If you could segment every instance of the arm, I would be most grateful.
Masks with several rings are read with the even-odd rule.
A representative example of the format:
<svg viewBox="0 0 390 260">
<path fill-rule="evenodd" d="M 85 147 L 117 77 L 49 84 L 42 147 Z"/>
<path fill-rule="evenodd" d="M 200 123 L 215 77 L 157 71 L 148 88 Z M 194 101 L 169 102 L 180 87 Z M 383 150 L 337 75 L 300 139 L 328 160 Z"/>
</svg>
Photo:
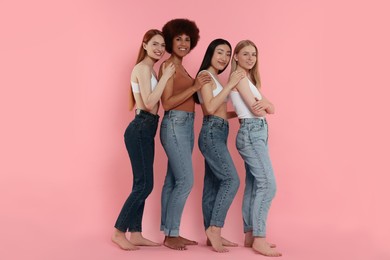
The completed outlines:
<svg viewBox="0 0 390 260">
<path fill-rule="evenodd" d="M 150 82 L 152 70 L 147 66 L 140 67 L 138 80 L 139 81 L 141 96 L 145 106 L 147 110 L 151 110 L 159 101 L 168 80 L 174 73 L 175 70 L 173 65 L 169 63 L 166 67 L 155 89 L 152 92 Z"/>
<path fill-rule="evenodd" d="M 178 106 L 183 103 L 189 98 L 191 98 L 194 93 L 199 90 L 202 86 L 198 78 L 195 80 L 193 85 L 182 92 L 175 95 L 173 95 L 173 77 L 171 77 L 167 82 L 166 86 L 163 92 L 161 97 L 162 103 L 164 110 L 170 110 Z M 160 68 L 160 73 L 161 71 L 161 66 Z"/>
<path fill-rule="evenodd" d="M 215 85 L 210 83 L 203 86 L 201 90 L 202 100 L 203 98 L 203 104 L 208 114 L 214 114 L 217 109 L 224 103 L 226 98 L 229 94 L 230 92 L 244 76 L 243 72 L 234 71 L 231 75 L 227 84 L 217 96 L 213 97 L 213 85 Z M 201 74 L 205 74 L 207 73 L 203 73 Z"/>
<path fill-rule="evenodd" d="M 274 105 L 267 99 L 262 95 L 262 99 L 260 100 L 259 100 L 256 98 L 255 97 L 256 101 L 252 106 L 252 109 L 258 111 L 262 110 L 267 114 L 274 114 L 275 110 Z"/>
<path fill-rule="evenodd" d="M 134 108 L 135 104 L 135 100 L 134 95 L 133 93 L 131 84 L 130 83 L 129 94 L 129 111 L 130 111 Z"/>
<path fill-rule="evenodd" d="M 248 80 L 246 78 L 242 78 L 244 79 L 241 79 L 236 88 L 240 94 L 244 101 L 247 106 L 255 116 L 264 116 L 266 113 L 264 109 L 255 109 L 256 107 L 256 102 L 261 102 L 261 99 L 260 101 L 256 101 L 256 99 L 250 89 Z"/>
</svg>

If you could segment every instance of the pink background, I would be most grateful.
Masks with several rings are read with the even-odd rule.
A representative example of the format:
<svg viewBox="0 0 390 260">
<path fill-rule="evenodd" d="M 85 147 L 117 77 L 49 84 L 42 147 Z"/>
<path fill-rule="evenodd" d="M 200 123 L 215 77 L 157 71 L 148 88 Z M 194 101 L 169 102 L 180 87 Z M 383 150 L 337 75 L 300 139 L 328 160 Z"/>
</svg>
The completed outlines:
<svg viewBox="0 0 390 260">
<path fill-rule="evenodd" d="M 194 151 L 195 185 L 184 210 L 181 233 L 202 243 L 184 252 L 175 252 L 164 247 L 143 249 L 136 252 L 123 252 L 109 241 L 117 215 L 131 188 L 131 170 L 123 140 L 124 129 L 135 114 L 126 110 L 130 72 L 135 60 L 143 33 L 149 28 L 159 28 L 170 19 L 186 17 L 197 22 L 201 33 L 200 43 L 185 60 L 185 66 L 192 75 L 197 71 L 208 43 L 216 37 L 226 38 L 234 45 L 240 40 L 248 38 L 257 43 L 260 51 L 260 70 L 265 94 L 276 106 L 276 114 L 270 117 L 270 150 L 278 185 L 277 195 L 271 208 L 268 226 L 269 240 L 278 244 L 286 259 L 390 259 L 389 162 L 389 68 L 390 52 L 388 1 L 315 1 L 309 0 L 287 1 L 178 1 L 111 1 L 107 0 L 65 1 L 6 1 L 0 1 L 0 116 L 1 120 L 0 137 L 0 206 L 0 259 L 127 259 L 134 257 L 169 259 L 239 259 L 257 259 L 262 257 L 243 247 L 241 204 L 244 182 L 243 163 L 234 146 L 238 122 L 231 120 L 229 145 L 242 181 L 239 192 L 229 212 L 223 235 L 242 245 L 227 254 L 219 255 L 206 248 L 201 215 L 201 195 L 203 176 L 203 159 L 196 145 Z M 147 201 L 144 220 L 144 235 L 161 242 L 164 236 L 159 232 L 160 194 L 166 168 L 166 157 L 156 136 L 155 189 Z M 201 111 L 198 106 L 195 131 L 198 135 L 201 123 Z"/>
</svg>

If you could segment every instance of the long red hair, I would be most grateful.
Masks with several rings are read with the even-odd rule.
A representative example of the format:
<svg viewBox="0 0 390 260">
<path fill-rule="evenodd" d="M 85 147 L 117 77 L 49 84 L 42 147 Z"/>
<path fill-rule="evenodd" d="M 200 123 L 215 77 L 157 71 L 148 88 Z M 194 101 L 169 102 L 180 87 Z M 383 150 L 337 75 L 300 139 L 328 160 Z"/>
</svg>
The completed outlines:
<svg viewBox="0 0 390 260">
<path fill-rule="evenodd" d="M 146 32 L 144 36 L 139 50 L 137 59 L 135 64 L 137 65 L 139 63 L 146 57 L 147 53 L 143 46 L 144 42 L 146 44 L 156 35 L 161 35 L 163 38 L 163 36 L 162 32 L 156 29 L 151 29 Z M 130 87 L 129 96 L 129 108 L 130 112 L 134 107 L 135 105 L 135 101 L 131 85 Z"/>
</svg>

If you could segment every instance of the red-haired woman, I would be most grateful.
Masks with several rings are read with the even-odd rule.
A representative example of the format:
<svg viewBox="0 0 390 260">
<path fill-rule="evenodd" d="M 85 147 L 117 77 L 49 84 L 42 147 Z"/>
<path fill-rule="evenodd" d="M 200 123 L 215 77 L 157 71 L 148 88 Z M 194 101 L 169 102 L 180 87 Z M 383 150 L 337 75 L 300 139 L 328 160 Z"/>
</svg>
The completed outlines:
<svg viewBox="0 0 390 260">
<path fill-rule="evenodd" d="M 142 218 L 146 199 L 153 189 L 154 138 L 157 130 L 159 118 L 158 113 L 159 105 L 159 101 L 167 82 L 175 72 L 175 68 L 173 64 L 165 65 L 161 76 L 158 81 L 153 66 L 165 54 L 165 42 L 161 31 L 153 29 L 146 32 L 143 39 L 139 52 L 136 64 L 131 74 L 130 103 L 130 111 L 136 104 L 136 116 L 126 129 L 124 136 L 126 146 L 131 162 L 133 174 L 133 185 L 131 193 L 125 202 L 115 224 L 115 230 L 111 240 L 124 250 L 137 250 L 139 246 L 156 246 L 161 245 L 147 239 L 142 236 Z M 126 231 L 131 233 L 130 240 L 126 238 Z"/>
</svg>

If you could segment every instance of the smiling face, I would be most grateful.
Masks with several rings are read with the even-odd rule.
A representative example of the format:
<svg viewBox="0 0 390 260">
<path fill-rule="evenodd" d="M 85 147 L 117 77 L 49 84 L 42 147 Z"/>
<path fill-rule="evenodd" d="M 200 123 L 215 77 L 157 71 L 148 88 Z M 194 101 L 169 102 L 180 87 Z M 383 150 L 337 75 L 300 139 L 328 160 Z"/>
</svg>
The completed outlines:
<svg viewBox="0 0 390 260">
<path fill-rule="evenodd" d="M 236 59 L 238 66 L 239 66 L 244 69 L 249 71 L 250 70 L 254 67 L 257 61 L 257 54 L 256 49 L 254 46 L 250 45 L 241 49 L 238 53 L 234 55 L 235 60 Z"/>
<path fill-rule="evenodd" d="M 155 60 L 158 60 L 164 55 L 165 51 L 165 43 L 164 38 L 160 35 L 155 35 L 147 42 L 149 43 L 143 43 L 143 48 L 145 49 L 148 56 Z"/>
<path fill-rule="evenodd" d="M 172 51 L 176 56 L 181 57 L 181 58 L 185 56 L 190 52 L 191 42 L 190 36 L 189 36 L 185 34 L 181 34 L 183 35 L 178 35 L 174 37 L 172 47 Z"/>
<path fill-rule="evenodd" d="M 216 47 L 213 54 L 211 62 L 211 67 L 213 67 L 216 72 L 224 70 L 229 63 L 231 56 L 231 48 L 226 44 L 221 44 Z"/>
</svg>

